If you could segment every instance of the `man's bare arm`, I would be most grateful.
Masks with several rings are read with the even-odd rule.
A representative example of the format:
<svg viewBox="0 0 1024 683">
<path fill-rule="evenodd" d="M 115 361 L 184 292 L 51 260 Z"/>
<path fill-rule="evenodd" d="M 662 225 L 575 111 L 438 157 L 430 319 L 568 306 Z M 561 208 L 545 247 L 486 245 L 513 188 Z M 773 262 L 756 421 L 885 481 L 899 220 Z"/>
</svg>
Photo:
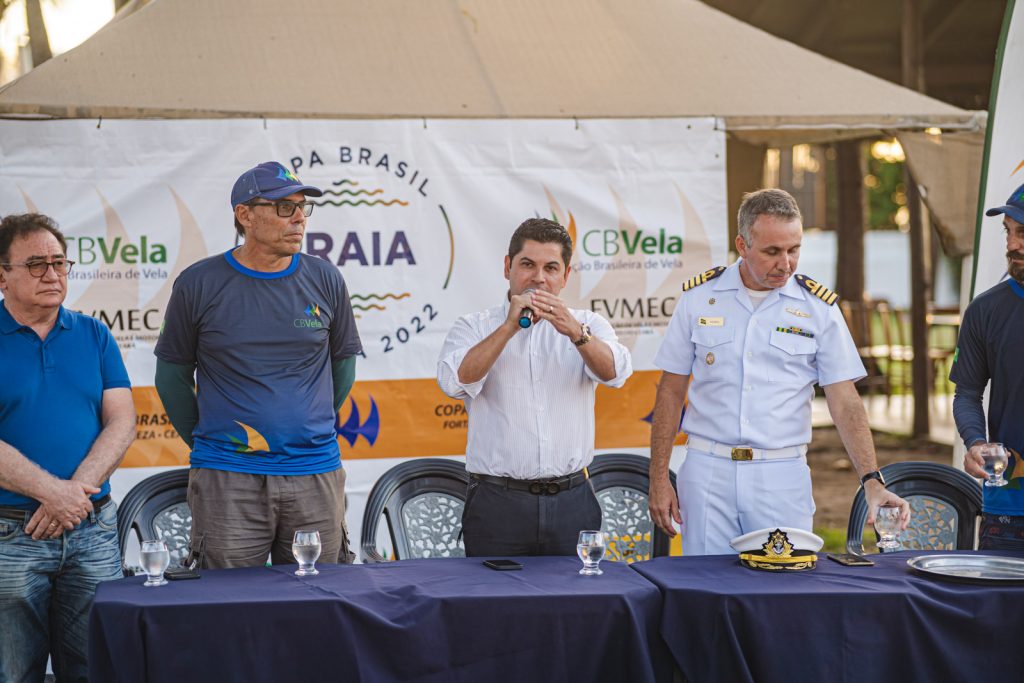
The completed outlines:
<svg viewBox="0 0 1024 683">
<path fill-rule="evenodd" d="M 113 388 L 103 391 L 101 410 L 101 431 L 89 451 L 72 476 L 69 484 L 75 485 L 96 494 L 122 460 L 125 452 L 134 440 L 136 415 L 131 390 L 127 388 Z M 52 501 L 40 500 L 41 504 L 26 526 L 26 532 L 32 534 L 34 538 L 59 536 L 68 527 L 53 515 L 57 510 Z M 57 527 L 51 529 L 49 525 L 55 518 L 58 522 Z M 93 508 L 91 502 L 86 513 Z"/>
<path fill-rule="evenodd" d="M 687 393 L 690 376 L 663 372 L 657 388 L 656 401 L 652 418 L 649 506 L 652 521 L 670 536 L 675 536 L 676 532 L 672 522 L 681 523 L 678 498 L 669 478 L 669 463 Z"/>
<path fill-rule="evenodd" d="M 843 381 L 823 387 L 830 413 L 849 456 L 859 477 L 878 469 L 876 454 L 864 406 L 852 381 Z M 902 528 L 906 528 L 910 517 L 909 503 L 887 489 L 877 480 L 869 480 L 863 485 L 868 505 L 868 523 L 873 523 L 876 508 L 883 503 L 897 505 L 902 508 Z"/>
<path fill-rule="evenodd" d="M 87 455 L 72 476 L 72 480 L 78 481 L 100 487 L 120 464 L 128 447 L 134 442 L 136 430 L 136 412 L 130 388 L 114 388 L 103 391 L 101 418 L 103 428 Z"/>
<path fill-rule="evenodd" d="M 461 384 L 471 384 L 482 380 L 489 372 L 505 347 L 519 329 L 510 327 L 507 320 L 493 332 L 469 350 L 463 359 L 458 369 L 458 379 Z"/>
<path fill-rule="evenodd" d="M 27 526 L 25 531 L 37 539 L 42 538 L 45 531 L 48 536 L 60 535 L 66 529 L 74 528 L 92 509 L 91 496 L 101 489 L 78 482 L 63 480 L 44 470 L 8 443 L 0 441 L 0 487 L 41 502 L 40 510 L 46 507 L 46 514 L 37 521 L 38 510 L 30 521 L 31 529 Z M 56 526 L 51 528 L 50 522 L 56 522 Z"/>
<path fill-rule="evenodd" d="M 531 305 L 530 294 L 522 294 L 510 297 L 509 313 L 505 321 L 493 332 L 470 349 L 463 358 L 458 370 L 458 381 L 463 384 L 472 384 L 481 380 L 488 374 L 507 344 L 520 330 L 518 322 L 524 308 Z"/>
</svg>

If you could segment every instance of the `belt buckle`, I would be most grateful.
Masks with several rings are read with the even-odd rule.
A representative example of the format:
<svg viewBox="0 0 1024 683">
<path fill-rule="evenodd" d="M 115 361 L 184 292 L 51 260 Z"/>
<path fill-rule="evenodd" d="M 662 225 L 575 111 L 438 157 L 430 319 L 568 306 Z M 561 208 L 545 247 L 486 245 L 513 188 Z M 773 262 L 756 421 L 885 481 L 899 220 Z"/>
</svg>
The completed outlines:
<svg viewBox="0 0 1024 683">
<path fill-rule="evenodd" d="M 554 495 L 560 492 L 561 488 L 559 484 L 555 481 L 536 480 L 530 482 L 528 491 L 535 495 Z"/>
<path fill-rule="evenodd" d="M 736 447 L 731 449 L 731 459 L 734 461 L 749 461 L 753 460 L 753 449 L 750 447 Z"/>
</svg>

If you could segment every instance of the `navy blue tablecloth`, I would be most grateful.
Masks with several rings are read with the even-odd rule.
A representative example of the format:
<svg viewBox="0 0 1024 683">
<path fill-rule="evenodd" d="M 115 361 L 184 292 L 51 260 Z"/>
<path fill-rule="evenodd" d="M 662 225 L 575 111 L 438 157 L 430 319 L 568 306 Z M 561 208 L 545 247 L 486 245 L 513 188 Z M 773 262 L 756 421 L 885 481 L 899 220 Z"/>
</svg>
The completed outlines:
<svg viewBox="0 0 1024 683">
<path fill-rule="evenodd" d="M 603 577 L 579 577 L 580 562 L 576 558 L 520 557 L 524 570 L 499 572 L 484 567 L 479 559 L 413 560 L 373 565 L 323 565 L 318 577 L 296 578 L 293 566 L 203 572 L 202 578 L 155 588 L 142 588 L 143 576 L 100 584 L 90 616 L 90 680 L 103 682 L 296 681 L 414 681 L 431 682 L 528 681 L 671 681 L 672 661 L 658 633 L 661 603 L 660 590 L 625 565 L 602 563 Z"/>
<path fill-rule="evenodd" d="M 661 631 L 683 676 L 692 683 L 709 681 L 757 682 L 829 681 L 859 683 L 890 681 L 962 681 L 1020 679 L 1024 670 L 1024 647 L 1020 646 L 1024 616 L 1024 586 L 959 583 L 923 576 L 910 569 L 905 562 L 919 552 L 870 556 L 878 563 L 872 567 L 845 567 L 829 560 L 820 552 L 816 570 L 776 574 L 742 568 L 735 556 L 660 558 L 634 565 L 635 569 L 662 589 L 664 597 Z"/>
</svg>

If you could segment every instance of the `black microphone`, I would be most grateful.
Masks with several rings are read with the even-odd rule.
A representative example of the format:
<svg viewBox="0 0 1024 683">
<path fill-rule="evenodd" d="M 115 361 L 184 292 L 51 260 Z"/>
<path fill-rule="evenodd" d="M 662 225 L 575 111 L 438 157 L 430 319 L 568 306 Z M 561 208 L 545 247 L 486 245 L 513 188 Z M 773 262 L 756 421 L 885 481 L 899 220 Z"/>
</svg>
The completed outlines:
<svg viewBox="0 0 1024 683">
<path fill-rule="evenodd" d="M 528 307 L 524 307 L 520 312 L 519 326 L 524 329 L 531 327 L 533 320 L 533 310 Z M 536 291 L 532 288 L 528 288 L 522 292 L 523 295 L 532 294 Z"/>
</svg>

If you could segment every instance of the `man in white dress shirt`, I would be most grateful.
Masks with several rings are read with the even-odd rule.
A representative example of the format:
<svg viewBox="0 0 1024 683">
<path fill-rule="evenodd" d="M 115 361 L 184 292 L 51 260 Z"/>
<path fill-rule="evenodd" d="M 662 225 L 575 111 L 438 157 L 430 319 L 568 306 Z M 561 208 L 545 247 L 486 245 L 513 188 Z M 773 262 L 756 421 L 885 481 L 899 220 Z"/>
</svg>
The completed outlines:
<svg viewBox="0 0 1024 683">
<path fill-rule="evenodd" d="M 823 387 L 829 410 L 866 493 L 871 523 L 877 507 L 883 503 L 901 506 L 904 528 L 909 518 L 909 504 L 884 487 L 865 410 L 853 383 L 866 374 L 851 336 L 837 305 L 838 296 L 806 276 L 795 274 L 802 238 L 802 218 L 794 198 L 780 189 L 766 189 L 746 195 L 739 210 L 736 247 L 741 259 L 731 266 L 714 268 L 686 282 L 654 364 L 664 370 L 658 389 L 652 424 L 650 513 L 653 521 L 670 535 L 676 535 L 672 522 L 681 523 L 683 555 L 729 554 L 731 538 L 763 528 L 789 527 L 811 531 L 814 509 L 806 452 L 811 436 L 811 404 L 814 383 Z M 689 399 L 681 426 L 688 435 L 686 458 L 677 476 L 677 492 L 671 486 L 667 467 L 685 399 Z"/>
<path fill-rule="evenodd" d="M 569 308 L 559 296 L 569 277 L 573 243 L 563 226 L 547 219 L 529 219 L 519 226 L 512 237 L 503 268 L 510 289 L 501 305 L 459 318 L 447 336 L 438 363 L 438 384 L 447 395 L 465 401 L 470 421 L 465 465 L 471 476 L 462 520 L 467 556 L 575 555 L 578 531 L 601 528 L 601 511 L 586 470 L 593 457 L 595 389 L 598 383 L 619 388 L 633 372 L 628 350 L 620 344 L 609 322 L 594 312 Z"/>
</svg>

